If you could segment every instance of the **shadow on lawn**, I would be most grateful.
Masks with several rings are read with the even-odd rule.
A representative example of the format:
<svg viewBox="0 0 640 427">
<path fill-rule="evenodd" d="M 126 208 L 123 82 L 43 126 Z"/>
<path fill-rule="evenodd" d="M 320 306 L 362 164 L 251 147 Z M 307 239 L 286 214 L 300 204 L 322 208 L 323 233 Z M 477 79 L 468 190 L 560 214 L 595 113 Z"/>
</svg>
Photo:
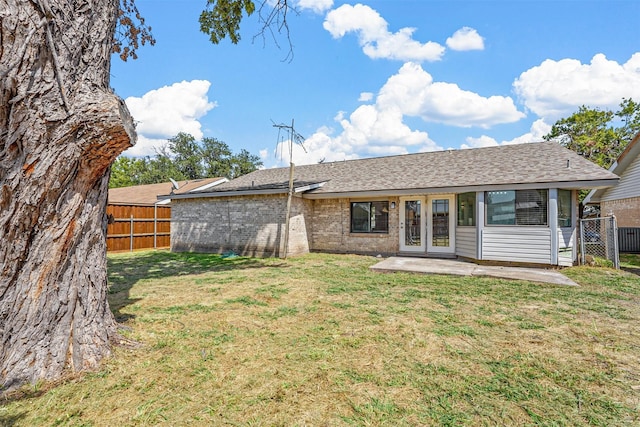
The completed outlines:
<svg viewBox="0 0 640 427">
<path fill-rule="evenodd" d="M 26 413 L 24 412 L 20 412 L 22 413 L 7 415 L 0 415 L 0 426 L 5 426 L 7 427 L 17 425 L 20 420 L 25 417 Z M 4 402 L 0 403 L 0 407 L 4 403 L 8 403 L 19 399 L 9 398 Z"/>
<path fill-rule="evenodd" d="M 640 267 L 624 267 L 624 265 L 621 269 L 627 272 L 640 276 Z"/>
<path fill-rule="evenodd" d="M 121 309 L 135 302 L 139 299 L 130 298 L 130 289 L 139 281 L 145 279 L 159 279 L 184 275 L 192 275 L 215 271 L 224 271 L 271 267 L 284 267 L 282 263 L 275 264 L 271 263 L 267 264 L 259 259 L 242 257 L 225 257 L 219 254 L 183 253 L 174 253 L 167 251 L 162 250 L 158 251 L 137 252 L 124 254 L 118 254 L 108 257 L 109 303 L 117 321 L 121 323 L 135 316 L 123 313 Z"/>
<path fill-rule="evenodd" d="M 640 276 L 640 254 L 622 253 L 621 252 L 620 257 L 621 269 L 627 272 Z"/>
</svg>

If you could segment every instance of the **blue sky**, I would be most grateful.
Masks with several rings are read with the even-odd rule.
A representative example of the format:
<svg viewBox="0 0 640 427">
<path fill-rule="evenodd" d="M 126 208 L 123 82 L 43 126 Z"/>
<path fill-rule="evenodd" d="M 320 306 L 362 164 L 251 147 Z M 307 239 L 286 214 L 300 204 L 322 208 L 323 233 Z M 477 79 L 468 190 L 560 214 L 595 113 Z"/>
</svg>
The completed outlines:
<svg viewBox="0 0 640 427">
<path fill-rule="evenodd" d="M 579 1 L 387 0 L 355 2 L 324 0 L 294 0 L 301 14 L 288 16 L 294 55 L 292 62 L 285 61 L 289 46 L 285 38 L 252 38 L 260 29 L 256 15 L 244 19 L 241 29 L 242 39 L 237 46 L 226 40 L 215 46 L 199 30 L 197 19 L 206 2 L 202 0 L 136 0 L 137 6 L 151 28 L 157 44 L 139 50 L 139 59 L 124 63 L 114 56 L 111 85 L 126 102 L 138 124 L 138 144 L 124 154 L 131 156 L 153 155 L 154 150 L 180 131 L 223 140 L 236 152 L 243 148 L 262 157 L 265 167 L 288 164 L 288 144 L 272 123 L 295 124 L 296 131 L 304 136 L 306 152 L 296 146 L 293 151 L 294 163 L 301 164 L 438 150 L 539 141 L 557 119 L 568 116 L 581 105 L 615 110 L 624 96 L 640 102 L 640 33 L 636 24 L 640 13 L 640 0 Z"/>
</svg>

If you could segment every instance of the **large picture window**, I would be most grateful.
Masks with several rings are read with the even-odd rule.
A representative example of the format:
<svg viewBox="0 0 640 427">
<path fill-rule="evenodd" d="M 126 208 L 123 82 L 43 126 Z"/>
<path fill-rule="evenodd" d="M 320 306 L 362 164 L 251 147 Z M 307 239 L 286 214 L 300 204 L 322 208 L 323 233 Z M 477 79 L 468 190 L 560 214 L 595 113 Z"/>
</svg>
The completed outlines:
<svg viewBox="0 0 640 427">
<path fill-rule="evenodd" d="M 351 233 L 388 233 L 389 214 L 388 201 L 378 201 L 374 202 L 351 202 Z"/>
<path fill-rule="evenodd" d="M 457 199 L 457 226 L 475 226 L 475 210 L 476 192 L 469 192 L 467 193 L 458 194 Z"/>
<path fill-rule="evenodd" d="M 511 190 L 507 191 L 495 191 L 486 193 L 486 217 L 487 225 L 548 225 L 547 216 L 548 190 Z"/>
</svg>

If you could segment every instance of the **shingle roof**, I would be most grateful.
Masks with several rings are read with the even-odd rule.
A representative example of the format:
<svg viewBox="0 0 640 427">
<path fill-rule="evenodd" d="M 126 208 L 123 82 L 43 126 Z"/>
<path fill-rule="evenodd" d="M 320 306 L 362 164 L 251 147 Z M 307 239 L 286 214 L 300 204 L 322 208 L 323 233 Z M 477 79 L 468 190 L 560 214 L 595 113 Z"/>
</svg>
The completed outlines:
<svg viewBox="0 0 640 427">
<path fill-rule="evenodd" d="M 108 196 L 108 203 L 113 204 L 152 205 L 158 201 L 158 196 L 169 194 L 173 188 L 171 182 L 116 188 L 109 189 Z M 223 179 L 224 178 L 207 178 L 187 181 L 179 181 L 179 191 L 183 193 Z"/>
<path fill-rule="evenodd" d="M 299 187 L 313 183 L 326 182 L 323 186 L 306 193 L 315 195 L 363 192 L 390 192 L 415 189 L 449 189 L 459 187 L 469 187 L 540 183 L 581 183 L 588 189 L 596 181 L 612 181 L 606 184 L 614 184 L 617 176 L 554 142 L 545 142 L 459 150 L 452 150 L 297 166 L 295 170 L 295 186 Z M 203 192 L 202 196 L 220 195 L 225 192 L 286 189 L 288 185 L 289 167 L 258 170 Z"/>
</svg>

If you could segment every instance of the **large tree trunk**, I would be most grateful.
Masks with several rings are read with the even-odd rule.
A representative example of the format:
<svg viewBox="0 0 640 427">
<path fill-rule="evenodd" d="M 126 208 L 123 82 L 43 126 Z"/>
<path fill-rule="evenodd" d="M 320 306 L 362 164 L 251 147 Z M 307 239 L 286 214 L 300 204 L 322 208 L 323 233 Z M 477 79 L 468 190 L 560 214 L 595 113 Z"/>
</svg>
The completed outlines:
<svg viewBox="0 0 640 427">
<path fill-rule="evenodd" d="M 110 56 L 119 5 L 118 0 L 0 0 L 0 368 L 0 390 L 14 388 L 25 383 L 58 378 L 66 373 L 94 368 L 110 351 L 110 346 L 117 337 L 116 323 L 107 303 L 106 258 L 106 224 L 105 211 L 110 165 L 117 155 L 131 145 L 135 137 L 133 122 L 122 100 L 115 96 L 109 86 Z"/>
</svg>

